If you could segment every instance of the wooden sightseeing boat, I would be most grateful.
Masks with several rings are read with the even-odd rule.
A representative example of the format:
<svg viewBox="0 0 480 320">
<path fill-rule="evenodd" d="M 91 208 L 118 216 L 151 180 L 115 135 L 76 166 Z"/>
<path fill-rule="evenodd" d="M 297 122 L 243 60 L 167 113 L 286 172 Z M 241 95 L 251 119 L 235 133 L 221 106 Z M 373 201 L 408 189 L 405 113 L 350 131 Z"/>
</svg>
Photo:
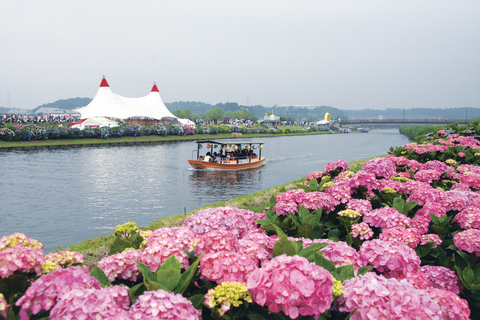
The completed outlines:
<svg viewBox="0 0 480 320">
<path fill-rule="evenodd" d="M 188 160 L 189 164 L 195 169 L 231 170 L 243 170 L 257 168 L 263 165 L 266 158 L 261 156 L 261 152 L 263 143 L 256 141 L 241 139 L 218 139 L 210 140 L 197 140 L 197 149 L 191 152 L 196 154 L 196 159 L 192 160 Z M 206 149 L 205 156 L 202 156 L 200 150 L 204 148 Z M 217 155 L 215 160 L 211 159 L 215 155 Z M 258 150 L 258 156 L 256 153 Z"/>
</svg>

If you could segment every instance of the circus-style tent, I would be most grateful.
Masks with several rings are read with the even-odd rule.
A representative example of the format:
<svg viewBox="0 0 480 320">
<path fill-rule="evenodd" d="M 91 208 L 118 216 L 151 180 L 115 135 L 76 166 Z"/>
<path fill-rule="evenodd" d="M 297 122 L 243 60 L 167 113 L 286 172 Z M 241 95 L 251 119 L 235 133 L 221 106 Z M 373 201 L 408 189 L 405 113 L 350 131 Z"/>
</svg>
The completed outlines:
<svg viewBox="0 0 480 320">
<path fill-rule="evenodd" d="M 125 120 L 131 118 L 137 118 L 159 120 L 165 119 L 169 120 L 178 119 L 167 108 L 163 102 L 159 93 L 158 87 L 154 84 L 150 93 L 144 97 L 136 98 L 132 98 L 124 97 L 113 92 L 104 77 L 101 82 L 100 87 L 92 101 L 86 106 L 79 109 L 75 110 L 81 114 L 81 119 L 92 119 L 105 118 Z"/>
</svg>

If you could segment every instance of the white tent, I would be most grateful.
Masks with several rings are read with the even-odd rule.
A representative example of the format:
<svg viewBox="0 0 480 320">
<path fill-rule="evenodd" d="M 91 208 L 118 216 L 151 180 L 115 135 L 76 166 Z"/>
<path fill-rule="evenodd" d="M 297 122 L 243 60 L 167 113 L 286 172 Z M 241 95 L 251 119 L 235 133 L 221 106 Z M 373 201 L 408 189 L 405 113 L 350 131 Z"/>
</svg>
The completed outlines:
<svg viewBox="0 0 480 320">
<path fill-rule="evenodd" d="M 195 124 L 192 120 L 188 119 L 184 119 L 178 118 L 172 121 L 171 120 L 171 124 L 175 125 L 190 126 L 194 128 L 195 128 Z"/>
<path fill-rule="evenodd" d="M 94 98 L 86 107 L 74 110 L 81 114 L 81 119 L 92 118 L 111 118 L 124 120 L 125 119 L 137 117 L 154 119 L 159 120 L 164 119 L 168 119 L 172 120 L 177 118 L 166 107 L 162 100 L 156 85 L 154 84 L 150 93 L 144 97 L 136 98 L 130 98 L 121 96 L 113 92 L 110 88 L 105 78 L 103 78 L 99 89 Z"/>
</svg>

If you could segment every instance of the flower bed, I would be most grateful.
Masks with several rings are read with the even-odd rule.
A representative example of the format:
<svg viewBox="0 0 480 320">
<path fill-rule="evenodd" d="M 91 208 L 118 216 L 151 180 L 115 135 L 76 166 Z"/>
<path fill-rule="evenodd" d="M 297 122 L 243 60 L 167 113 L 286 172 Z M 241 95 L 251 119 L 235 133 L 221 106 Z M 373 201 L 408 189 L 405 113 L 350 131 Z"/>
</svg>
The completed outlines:
<svg viewBox="0 0 480 320">
<path fill-rule="evenodd" d="M 480 233 L 480 168 L 464 161 L 479 151 L 480 144 L 476 139 L 451 135 L 427 145 L 412 144 L 391 150 L 389 156 L 369 160 L 358 173 L 349 171 L 348 164 L 341 160 L 329 163 L 324 170 L 311 173 L 302 184 L 271 199 L 263 212 L 258 213 L 230 206 L 202 210 L 187 219 L 182 227 L 164 228 L 142 233 L 132 222 L 117 228 L 109 256 L 101 260 L 96 268 L 90 271 L 82 267 L 82 256 L 76 253 L 64 251 L 44 256 L 39 242 L 19 233 L 0 239 L 0 318 L 20 316 L 21 319 L 60 318 L 109 319 L 113 315 L 121 319 L 346 319 L 478 319 L 480 315 Z M 418 155 L 429 154 L 428 161 Z"/>
</svg>

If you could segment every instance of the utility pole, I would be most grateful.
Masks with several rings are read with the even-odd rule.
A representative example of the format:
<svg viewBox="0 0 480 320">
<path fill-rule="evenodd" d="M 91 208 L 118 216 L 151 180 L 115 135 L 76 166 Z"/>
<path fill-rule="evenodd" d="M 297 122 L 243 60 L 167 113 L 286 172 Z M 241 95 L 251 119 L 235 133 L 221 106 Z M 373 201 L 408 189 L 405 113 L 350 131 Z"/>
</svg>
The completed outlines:
<svg viewBox="0 0 480 320">
<path fill-rule="evenodd" d="M 403 109 L 403 121 L 405 120 L 405 116 L 404 118 L 405 113 L 405 109 Z"/>
</svg>

